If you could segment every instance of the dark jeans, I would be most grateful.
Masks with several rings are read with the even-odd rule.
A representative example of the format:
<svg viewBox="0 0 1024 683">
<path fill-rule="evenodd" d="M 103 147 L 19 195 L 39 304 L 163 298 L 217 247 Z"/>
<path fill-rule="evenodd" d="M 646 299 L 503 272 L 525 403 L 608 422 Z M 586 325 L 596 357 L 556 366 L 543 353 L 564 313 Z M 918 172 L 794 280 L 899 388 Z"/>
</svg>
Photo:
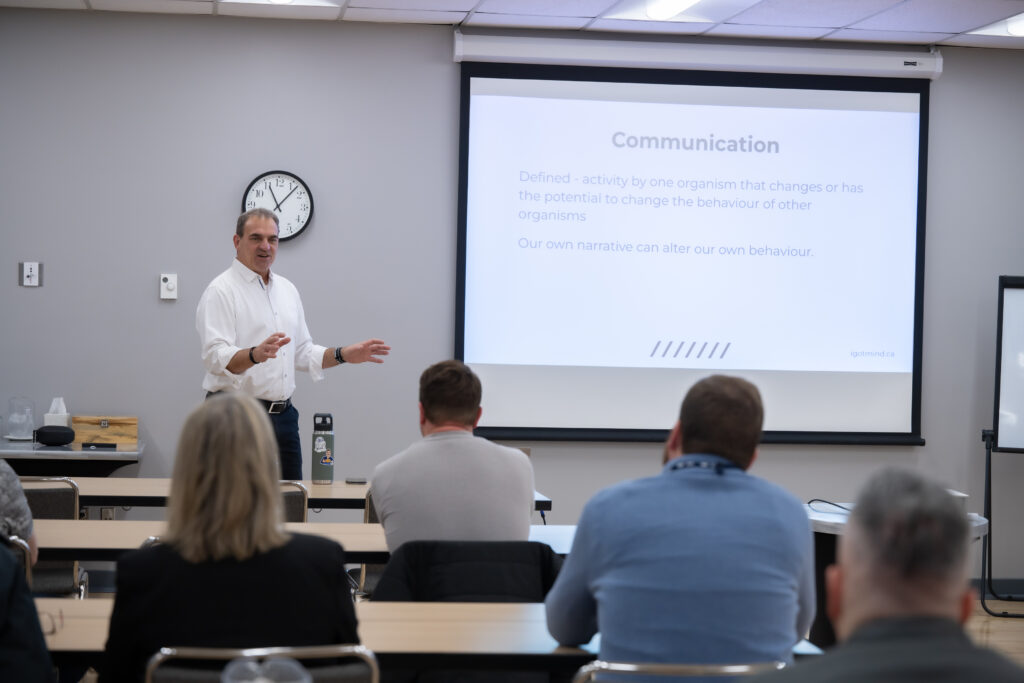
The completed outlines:
<svg viewBox="0 0 1024 683">
<path fill-rule="evenodd" d="M 281 478 L 287 480 L 302 480 L 302 453 L 299 429 L 299 414 L 293 403 L 283 412 L 276 414 L 269 414 L 274 428 L 278 444 L 281 468 Z"/>
</svg>

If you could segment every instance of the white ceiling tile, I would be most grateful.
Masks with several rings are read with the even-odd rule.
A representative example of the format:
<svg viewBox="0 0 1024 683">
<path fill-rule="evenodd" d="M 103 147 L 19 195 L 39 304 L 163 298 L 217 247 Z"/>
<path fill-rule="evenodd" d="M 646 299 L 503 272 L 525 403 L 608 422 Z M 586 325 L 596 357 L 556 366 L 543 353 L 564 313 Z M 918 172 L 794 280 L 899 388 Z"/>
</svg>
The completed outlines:
<svg viewBox="0 0 1024 683">
<path fill-rule="evenodd" d="M 466 12 L 416 11 L 352 8 L 346 8 L 343 12 L 341 19 L 348 21 L 360 21 L 386 23 L 412 23 L 435 24 L 458 24 L 466 18 Z"/>
<path fill-rule="evenodd" d="M 281 19 L 320 20 L 335 20 L 339 18 L 340 8 L 336 5 L 327 3 L 279 5 L 275 4 L 226 0 L 221 0 L 218 5 L 217 13 L 224 16 L 251 17 Z"/>
<path fill-rule="evenodd" d="M 597 19 L 588 26 L 586 30 L 673 34 L 693 35 L 703 33 L 714 24 L 708 23 L 684 22 L 663 22 L 608 19 Z"/>
<path fill-rule="evenodd" d="M 931 45 L 947 39 L 954 34 L 946 33 L 899 31 L 869 31 L 853 29 L 840 29 L 824 37 L 825 40 L 877 43 L 894 43 Z"/>
<path fill-rule="evenodd" d="M 703 0 L 672 19 L 661 23 L 667 24 L 685 22 L 697 23 L 706 22 L 716 23 L 727 19 L 747 9 L 756 4 L 759 0 Z M 647 11 L 647 0 L 622 0 L 614 9 L 604 14 L 602 18 L 607 19 L 622 19 L 638 21 L 650 21 Z"/>
<path fill-rule="evenodd" d="M 967 47 L 989 48 L 1000 49 L 1024 49 L 1024 38 L 1020 37 L 971 34 L 956 35 L 941 43 L 943 45 Z"/>
<path fill-rule="evenodd" d="M 112 11 L 145 12 L 181 14 L 213 14 L 213 4 L 211 0 L 90 0 L 90 4 L 93 10 Z"/>
<path fill-rule="evenodd" d="M 43 9 L 81 10 L 88 9 L 85 0 L 3 0 L 0 5 L 7 7 L 17 7 Z"/>
<path fill-rule="evenodd" d="M 763 0 L 751 8 L 729 19 L 729 24 L 750 24 L 760 26 L 825 27 L 837 28 L 846 26 L 853 22 L 864 20 L 878 12 L 889 8 L 905 0 Z"/>
<path fill-rule="evenodd" d="M 728 23 L 715 25 L 702 35 L 710 36 L 751 37 L 760 38 L 797 39 L 816 39 L 832 31 L 831 28 L 796 26 L 754 26 Z"/>
<path fill-rule="evenodd" d="M 1024 3 L 1017 0 L 907 0 L 903 3 L 895 6 L 861 22 L 852 24 L 848 27 L 867 30 L 891 30 L 958 33 L 975 29 L 1024 11 Z"/>
<path fill-rule="evenodd" d="M 441 12 L 450 11 L 467 12 L 473 9 L 479 0 L 350 0 L 346 6 L 350 8 L 359 8 L 406 11 L 420 11 Z"/>
<path fill-rule="evenodd" d="M 505 14 L 495 14 L 475 12 L 461 25 L 466 26 L 479 26 L 502 27 L 564 29 L 572 30 L 584 28 L 592 19 L 586 17 L 571 17 L 539 16 L 535 15 L 525 16 Z"/>
<path fill-rule="evenodd" d="M 596 17 L 615 5 L 620 0 L 482 0 L 476 8 L 476 12 L 494 14 L 509 14 L 523 16 L 536 15 L 545 16 Z"/>
</svg>

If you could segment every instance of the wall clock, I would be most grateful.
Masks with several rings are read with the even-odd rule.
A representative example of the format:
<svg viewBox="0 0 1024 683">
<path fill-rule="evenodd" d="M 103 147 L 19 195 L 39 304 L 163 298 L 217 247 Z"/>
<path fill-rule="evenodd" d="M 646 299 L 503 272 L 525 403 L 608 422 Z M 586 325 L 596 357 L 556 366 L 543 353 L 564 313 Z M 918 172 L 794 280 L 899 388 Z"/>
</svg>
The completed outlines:
<svg viewBox="0 0 1024 683">
<path fill-rule="evenodd" d="M 242 202 L 242 212 L 257 208 L 265 208 L 274 212 L 279 218 L 279 240 L 284 241 L 296 237 L 309 225 L 313 212 L 313 198 L 308 186 L 298 176 L 289 172 L 277 170 L 263 173 L 255 178 L 244 191 Z"/>
</svg>

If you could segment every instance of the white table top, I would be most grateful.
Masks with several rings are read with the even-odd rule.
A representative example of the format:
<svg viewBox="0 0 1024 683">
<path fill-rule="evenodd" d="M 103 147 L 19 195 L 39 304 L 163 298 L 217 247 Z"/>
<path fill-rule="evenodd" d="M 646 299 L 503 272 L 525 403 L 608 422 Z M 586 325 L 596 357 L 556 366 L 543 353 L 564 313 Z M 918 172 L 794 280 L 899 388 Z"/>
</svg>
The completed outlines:
<svg viewBox="0 0 1024 683">
<path fill-rule="evenodd" d="M 842 535 L 848 519 L 849 511 L 853 507 L 853 503 L 838 503 L 838 505 L 823 502 L 805 503 L 805 508 L 812 525 L 813 532 L 837 535 Z M 967 513 L 970 524 L 972 540 L 976 540 L 988 534 L 988 520 L 975 513 Z"/>
</svg>

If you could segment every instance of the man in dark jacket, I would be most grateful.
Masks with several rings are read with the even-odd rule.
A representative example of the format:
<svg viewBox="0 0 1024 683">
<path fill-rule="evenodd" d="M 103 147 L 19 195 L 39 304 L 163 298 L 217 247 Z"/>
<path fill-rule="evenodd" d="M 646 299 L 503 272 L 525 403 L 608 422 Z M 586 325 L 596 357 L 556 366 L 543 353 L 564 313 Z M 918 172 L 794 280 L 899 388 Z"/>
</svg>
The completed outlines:
<svg viewBox="0 0 1024 683">
<path fill-rule="evenodd" d="M 56 677 L 41 629 L 39 618 L 24 575 L 25 570 L 6 547 L 0 546 L 0 681 L 55 681 Z"/>
<path fill-rule="evenodd" d="M 1024 681 L 1024 670 L 991 650 L 974 646 L 961 627 L 973 609 L 975 597 L 967 582 L 968 521 L 962 509 L 942 487 L 906 470 L 888 469 L 873 476 L 860 495 L 839 545 L 838 562 L 826 570 L 827 610 L 841 644 L 818 660 L 800 661 L 792 668 L 755 679 L 762 683 L 869 683 L 975 683 L 1004 683 Z"/>
</svg>

